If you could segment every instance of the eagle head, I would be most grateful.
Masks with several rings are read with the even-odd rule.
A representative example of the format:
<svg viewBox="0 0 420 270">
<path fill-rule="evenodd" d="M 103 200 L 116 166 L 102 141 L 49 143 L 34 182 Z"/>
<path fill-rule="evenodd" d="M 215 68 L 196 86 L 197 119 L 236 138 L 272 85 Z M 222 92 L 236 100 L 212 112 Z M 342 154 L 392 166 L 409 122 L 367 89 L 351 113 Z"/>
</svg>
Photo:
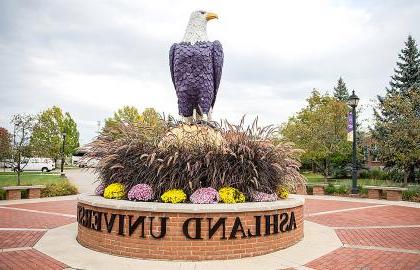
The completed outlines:
<svg viewBox="0 0 420 270">
<path fill-rule="evenodd" d="M 185 42 L 189 42 L 193 44 L 200 41 L 208 41 L 206 28 L 207 24 L 208 21 L 214 19 L 218 19 L 218 15 L 214 13 L 200 10 L 196 11 L 192 11 L 183 40 Z"/>
</svg>

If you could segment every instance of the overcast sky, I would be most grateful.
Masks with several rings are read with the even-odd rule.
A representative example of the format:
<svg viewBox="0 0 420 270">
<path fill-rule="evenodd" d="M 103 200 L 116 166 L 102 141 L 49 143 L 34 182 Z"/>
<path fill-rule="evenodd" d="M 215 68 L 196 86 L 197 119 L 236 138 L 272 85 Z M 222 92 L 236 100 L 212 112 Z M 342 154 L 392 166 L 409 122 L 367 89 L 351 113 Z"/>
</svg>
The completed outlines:
<svg viewBox="0 0 420 270">
<path fill-rule="evenodd" d="M 225 118 L 236 121 L 245 113 L 250 119 L 258 115 L 264 124 L 280 124 L 300 109 L 313 88 L 331 92 L 339 76 L 343 77 L 348 87 L 356 91 L 367 109 L 377 94 L 383 94 L 393 70 L 397 56 L 409 33 L 420 43 L 420 1 L 214 1 L 152 1 L 58 0 L 34 1 L 0 0 L 0 126 L 9 127 L 11 115 L 17 113 L 37 113 L 56 104 L 70 113 L 77 123 L 81 134 L 81 143 L 86 143 L 96 134 L 97 124 L 123 105 L 134 105 L 140 110 L 154 106 L 158 111 L 177 115 L 177 100 L 170 77 L 168 62 L 170 44 L 181 41 L 191 12 L 198 9 L 217 13 L 220 19 L 208 22 L 208 35 L 210 40 L 220 40 L 224 48 L 225 58 L 223 74 L 215 109 L 215 118 Z M 363 118 L 370 118 L 370 110 L 366 109 Z"/>
</svg>

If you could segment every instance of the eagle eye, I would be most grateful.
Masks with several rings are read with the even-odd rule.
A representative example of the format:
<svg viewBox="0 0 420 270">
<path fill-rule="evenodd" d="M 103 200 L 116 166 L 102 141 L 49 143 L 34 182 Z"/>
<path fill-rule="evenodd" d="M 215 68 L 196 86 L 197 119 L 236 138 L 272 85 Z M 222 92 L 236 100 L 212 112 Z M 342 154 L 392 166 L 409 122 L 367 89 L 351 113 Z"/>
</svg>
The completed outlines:
<svg viewBox="0 0 420 270">
<path fill-rule="evenodd" d="M 204 15 L 206 13 L 203 11 L 199 11 L 200 13 Z"/>
</svg>

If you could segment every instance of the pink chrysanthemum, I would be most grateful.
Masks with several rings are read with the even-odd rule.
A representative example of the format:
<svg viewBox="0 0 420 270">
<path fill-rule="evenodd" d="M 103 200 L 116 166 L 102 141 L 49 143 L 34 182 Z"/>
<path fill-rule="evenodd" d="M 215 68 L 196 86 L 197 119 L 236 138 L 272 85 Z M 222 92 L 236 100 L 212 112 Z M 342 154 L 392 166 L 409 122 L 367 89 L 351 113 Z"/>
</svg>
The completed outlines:
<svg viewBox="0 0 420 270">
<path fill-rule="evenodd" d="M 214 204 L 219 202 L 220 198 L 217 190 L 213 189 L 215 188 L 207 187 L 209 188 L 201 188 L 196 190 L 190 197 L 190 201 L 195 204 Z"/>
<path fill-rule="evenodd" d="M 153 197 L 153 192 L 152 187 L 146 184 L 136 184 L 138 185 L 133 186 L 128 193 L 128 198 L 129 200 L 140 201 L 150 201 Z"/>
<path fill-rule="evenodd" d="M 95 195 L 99 196 L 103 196 L 105 188 L 105 184 L 104 183 L 100 183 L 96 188 L 95 191 Z"/>
<path fill-rule="evenodd" d="M 278 198 L 277 194 L 273 193 L 271 194 L 258 191 L 255 191 L 251 194 L 253 201 L 258 202 L 263 202 L 274 201 L 278 200 Z"/>
</svg>

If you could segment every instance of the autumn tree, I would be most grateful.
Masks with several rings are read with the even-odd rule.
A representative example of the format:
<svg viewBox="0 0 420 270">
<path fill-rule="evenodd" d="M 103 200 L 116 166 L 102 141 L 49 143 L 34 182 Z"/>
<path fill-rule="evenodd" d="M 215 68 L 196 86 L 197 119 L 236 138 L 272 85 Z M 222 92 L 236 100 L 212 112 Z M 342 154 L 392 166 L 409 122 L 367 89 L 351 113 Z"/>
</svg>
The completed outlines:
<svg viewBox="0 0 420 270">
<path fill-rule="evenodd" d="M 410 35 L 398 57 L 397 67 L 394 70 L 395 74 L 391 78 L 390 87 L 386 89 L 386 96 L 378 96 L 378 103 L 374 111 L 375 121 L 372 134 L 378 145 L 378 153 L 381 160 L 389 167 L 394 166 L 404 170 L 404 183 L 407 184 L 409 180 L 414 182 L 415 174 L 415 168 L 420 165 L 420 154 L 419 150 L 420 144 L 420 104 L 419 100 L 420 82 L 420 55 L 415 41 Z"/>
<path fill-rule="evenodd" d="M 35 121 L 35 117 L 31 115 L 17 114 L 12 117 L 11 123 L 14 127 L 14 136 L 12 148 L 12 157 L 16 165 L 15 169 L 17 172 L 17 185 L 20 185 L 20 174 L 23 168 L 27 164 L 22 164 L 22 157 L 31 157 L 31 149 L 30 140 L 34 125 Z"/>
<path fill-rule="evenodd" d="M 163 129 L 163 120 L 161 116 L 156 111 L 154 108 L 147 108 L 140 114 L 136 107 L 130 106 L 124 106 L 116 111 L 113 116 L 105 120 L 105 125 L 102 132 L 107 133 L 111 133 L 117 136 L 121 131 L 121 125 L 131 125 L 139 127 L 139 131 L 143 132 L 145 137 L 152 139 L 157 138 Z"/>
<path fill-rule="evenodd" d="M 11 148 L 12 150 L 11 139 L 12 137 L 8 130 L 2 127 L 0 127 L 0 162 L 3 162 L 4 164 L 4 169 L 5 167 L 6 159 L 9 159 L 11 156 Z"/>
<path fill-rule="evenodd" d="M 308 99 L 308 105 L 295 115 L 288 120 L 281 128 L 281 132 L 283 139 L 295 143 L 297 147 L 306 150 L 302 158 L 313 162 L 319 166 L 322 170 L 325 178 L 330 175 L 332 162 L 337 162 L 346 163 L 350 160 L 351 152 L 351 146 L 346 140 L 346 125 L 348 109 L 346 104 L 326 94 L 322 95 L 315 89 Z"/>
<path fill-rule="evenodd" d="M 79 133 L 77 129 L 77 125 L 68 112 L 64 113 L 62 112 L 61 108 L 55 106 L 38 114 L 31 139 L 31 145 L 35 154 L 39 156 L 48 157 L 54 159 L 55 162 L 61 157 L 62 153 L 63 137 L 63 133 L 66 133 L 65 141 L 64 156 L 71 156 L 79 146 Z"/>
</svg>

